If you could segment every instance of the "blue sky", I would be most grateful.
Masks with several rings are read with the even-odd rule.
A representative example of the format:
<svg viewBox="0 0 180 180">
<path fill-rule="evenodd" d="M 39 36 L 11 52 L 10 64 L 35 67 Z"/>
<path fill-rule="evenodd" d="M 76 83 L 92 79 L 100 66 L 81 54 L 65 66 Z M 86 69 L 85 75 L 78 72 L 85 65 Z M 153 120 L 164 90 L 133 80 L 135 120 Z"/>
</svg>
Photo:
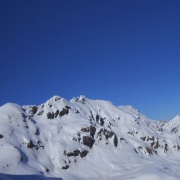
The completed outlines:
<svg viewBox="0 0 180 180">
<path fill-rule="evenodd" d="M 111 101 L 114 105 L 125 105 L 130 104 L 152 119 L 163 119 L 167 120 L 173 118 L 176 114 L 180 114 L 180 85 L 179 81 L 180 73 L 180 1 L 178 0 L 113 0 L 114 1 L 106 0 L 75 0 L 33 0 L 29 1 L 19 0 L 0 0 L 0 83 L 0 105 L 9 102 L 14 102 L 21 105 L 30 104 L 41 104 L 54 95 L 60 95 L 68 100 L 81 94 L 93 99 L 103 99 Z"/>
</svg>

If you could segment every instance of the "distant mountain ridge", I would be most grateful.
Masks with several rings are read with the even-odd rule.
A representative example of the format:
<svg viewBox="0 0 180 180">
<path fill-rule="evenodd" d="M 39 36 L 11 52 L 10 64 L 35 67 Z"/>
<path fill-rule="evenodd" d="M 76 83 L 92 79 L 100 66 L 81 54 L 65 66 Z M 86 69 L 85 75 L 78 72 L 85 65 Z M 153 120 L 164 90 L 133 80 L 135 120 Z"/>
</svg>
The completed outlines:
<svg viewBox="0 0 180 180">
<path fill-rule="evenodd" d="M 83 179 L 87 178 L 92 179 L 152 179 L 180 179 L 180 172 L 179 168 L 180 164 L 180 116 L 178 115 L 170 121 L 153 121 L 131 106 L 122 106 L 116 107 L 111 102 L 102 100 L 92 100 L 82 96 L 73 99 L 69 101 L 59 96 L 55 96 L 39 106 L 33 105 L 21 106 L 12 103 L 8 103 L 0 107 L 0 173 L 11 174 L 24 174 L 22 175 L 32 174 L 43 175 L 53 177 L 59 177 L 63 179 Z"/>
</svg>

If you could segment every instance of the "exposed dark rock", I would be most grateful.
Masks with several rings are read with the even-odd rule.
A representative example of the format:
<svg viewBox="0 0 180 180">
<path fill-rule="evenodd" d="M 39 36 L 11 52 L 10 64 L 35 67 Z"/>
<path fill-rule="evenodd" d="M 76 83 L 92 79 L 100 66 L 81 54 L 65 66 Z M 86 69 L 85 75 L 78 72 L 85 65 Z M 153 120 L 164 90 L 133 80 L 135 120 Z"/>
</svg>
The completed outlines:
<svg viewBox="0 0 180 180">
<path fill-rule="evenodd" d="M 80 152 L 77 148 L 77 150 L 75 150 L 72 152 L 65 153 L 67 152 L 65 151 L 64 150 L 64 154 L 69 157 L 73 156 L 77 156 L 81 153 Z"/>
<path fill-rule="evenodd" d="M 62 167 L 62 169 L 66 169 L 65 170 L 69 168 L 69 165 L 66 165 Z"/>
<path fill-rule="evenodd" d="M 71 109 L 71 107 L 69 106 L 65 106 L 66 109 Z"/>
<path fill-rule="evenodd" d="M 133 132 L 127 132 L 127 134 L 132 135 L 134 135 Z"/>
<path fill-rule="evenodd" d="M 35 147 L 32 141 L 30 140 L 31 141 L 27 144 L 27 148 L 31 148 Z"/>
<path fill-rule="evenodd" d="M 96 128 L 92 126 L 89 127 L 85 128 L 82 128 L 81 131 L 84 132 L 90 132 L 90 134 L 94 139 L 95 131 L 96 133 Z"/>
<path fill-rule="evenodd" d="M 78 138 L 77 139 L 80 143 L 81 139 L 81 135 L 79 131 L 77 134 Z"/>
<path fill-rule="evenodd" d="M 32 113 L 35 114 L 37 113 L 38 107 L 37 106 L 33 106 L 31 110 Z"/>
<path fill-rule="evenodd" d="M 30 141 L 27 145 L 27 148 L 31 148 L 29 149 L 33 148 L 37 150 L 40 148 L 43 148 L 44 150 L 44 145 L 42 145 L 41 141 L 37 141 L 37 142 L 36 146 L 30 139 Z"/>
<path fill-rule="evenodd" d="M 151 144 L 150 142 L 151 147 L 153 147 L 155 143 L 156 142 L 152 142 Z"/>
<path fill-rule="evenodd" d="M 80 102 L 84 104 L 85 104 L 86 99 L 84 98 L 86 97 L 79 97 L 81 98 L 76 98 L 76 101 Z"/>
<path fill-rule="evenodd" d="M 23 119 L 25 120 L 26 116 L 24 113 L 21 113 Z M 11 119 L 11 118 L 10 117 L 10 119 Z"/>
<path fill-rule="evenodd" d="M 97 136 L 103 137 L 102 136 L 103 128 L 101 128 L 97 134 Z"/>
<path fill-rule="evenodd" d="M 77 110 L 75 110 L 75 113 L 81 113 Z"/>
<path fill-rule="evenodd" d="M 134 151 L 138 154 L 137 150 L 134 148 Z"/>
<path fill-rule="evenodd" d="M 153 155 L 153 150 L 151 148 L 147 147 L 146 146 L 146 151 L 147 151 L 149 155 Z"/>
<path fill-rule="evenodd" d="M 46 167 L 45 170 L 48 174 L 49 170 L 48 167 L 47 169 Z"/>
<path fill-rule="evenodd" d="M 68 112 L 68 109 L 62 108 L 64 109 L 60 112 L 59 110 L 56 110 L 55 114 L 54 112 L 48 112 L 47 115 L 47 119 L 53 119 L 57 117 L 59 115 L 60 116 L 64 116 L 62 115 L 68 114 L 69 110 Z"/>
<path fill-rule="evenodd" d="M 153 141 L 155 140 L 154 137 L 155 136 L 149 137 L 148 135 L 147 140 L 148 141 L 150 140 Z"/>
<path fill-rule="evenodd" d="M 41 143 L 41 141 L 37 141 L 37 144 L 40 145 Z"/>
<path fill-rule="evenodd" d="M 105 136 L 105 137 L 107 141 L 109 137 L 110 139 L 114 134 L 114 132 L 106 130 L 105 128 L 103 132 L 103 133 Z"/>
<path fill-rule="evenodd" d="M 91 120 L 95 120 L 93 114 L 91 110 L 90 113 L 91 114 L 90 117 Z"/>
<path fill-rule="evenodd" d="M 59 110 L 57 110 L 54 115 L 55 117 L 56 118 L 59 114 Z"/>
<path fill-rule="evenodd" d="M 98 116 L 100 115 L 96 115 L 96 121 L 98 121 L 100 117 Z"/>
<path fill-rule="evenodd" d="M 159 131 L 163 131 L 163 129 L 159 127 L 156 129 Z"/>
<path fill-rule="evenodd" d="M 88 136 L 83 136 L 83 144 L 89 147 L 89 148 L 93 148 L 92 147 L 94 143 L 94 139 L 92 137 Z"/>
<path fill-rule="evenodd" d="M 40 135 L 40 132 L 38 128 L 36 128 L 35 136 L 36 135 Z"/>
<path fill-rule="evenodd" d="M 150 155 L 157 154 L 157 151 L 152 148 L 148 147 L 145 148 L 148 154 Z"/>
<path fill-rule="evenodd" d="M 104 122 L 103 118 L 100 118 L 100 125 L 103 126 L 104 124 Z"/>
<path fill-rule="evenodd" d="M 146 140 L 146 136 L 144 137 L 139 138 L 142 139 L 144 142 Z"/>
<path fill-rule="evenodd" d="M 77 138 L 73 137 L 73 141 L 77 141 Z"/>
<path fill-rule="evenodd" d="M 96 117 L 96 122 L 98 122 L 102 127 L 104 124 L 104 119 L 97 114 Z M 91 114 L 91 119 L 94 120 L 93 116 Z M 99 123 L 99 121 L 100 121 L 100 122 Z"/>
<path fill-rule="evenodd" d="M 52 105 L 50 104 L 48 104 L 51 109 Z"/>
<path fill-rule="evenodd" d="M 90 131 L 90 135 L 94 138 L 95 132 L 96 132 L 96 128 L 92 126 L 89 127 Z"/>
<path fill-rule="evenodd" d="M 168 150 L 168 144 L 166 144 L 165 143 L 164 152 L 167 152 Z"/>
<path fill-rule="evenodd" d="M 53 112 L 51 113 L 52 112 L 48 112 L 47 115 L 47 119 L 54 119 L 54 115 L 55 116 Z"/>
<path fill-rule="evenodd" d="M 41 116 L 44 112 L 44 110 L 42 110 L 36 115 Z"/>
<path fill-rule="evenodd" d="M 74 156 L 79 156 L 80 154 L 80 157 L 85 157 L 88 153 L 88 151 L 86 150 L 79 152 L 81 151 L 77 149 L 72 152 L 68 152 L 64 151 L 64 155 L 69 157 Z"/>
<path fill-rule="evenodd" d="M 85 101 L 86 100 L 85 97 L 81 97 L 81 101 Z"/>
<path fill-rule="evenodd" d="M 35 148 L 37 151 L 39 148 L 43 148 L 44 150 L 44 146 L 41 141 L 37 141 L 37 145 L 36 143 Z"/>
<path fill-rule="evenodd" d="M 117 147 L 118 143 L 118 139 L 116 135 L 114 135 L 114 137 L 113 142 L 115 147 Z"/>
<path fill-rule="evenodd" d="M 68 114 L 69 112 L 69 110 L 65 108 L 63 108 L 62 111 L 60 111 L 59 115 L 60 117 Z"/>
<path fill-rule="evenodd" d="M 84 132 L 89 132 L 89 128 L 88 127 L 86 128 L 82 128 L 81 131 Z"/>
<path fill-rule="evenodd" d="M 25 113 L 26 110 L 27 109 L 22 107 L 22 109 Z"/>
<path fill-rule="evenodd" d="M 0 139 L 2 139 L 4 137 L 1 133 L 0 135 Z"/>
<path fill-rule="evenodd" d="M 29 128 L 27 125 L 23 126 L 27 129 Z"/>
<path fill-rule="evenodd" d="M 125 141 L 125 139 L 124 138 L 120 138 L 120 141 Z"/>
<path fill-rule="evenodd" d="M 82 157 L 82 158 L 86 156 L 88 153 L 88 152 L 89 151 L 85 150 L 81 152 L 80 153 L 80 157 Z"/>
<path fill-rule="evenodd" d="M 179 126 L 175 127 L 174 126 L 171 130 L 172 133 L 177 133 L 179 128 Z"/>
<path fill-rule="evenodd" d="M 110 131 L 106 129 L 101 128 L 97 134 L 97 136 L 99 136 L 101 138 L 103 134 L 105 137 L 107 141 L 110 137 L 111 139 L 113 135 L 114 135 L 116 134 L 112 131 Z"/>
<path fill-rule="evenodd" d="M 56 101 L 60 100 L 61 98 L 60 97 L 56 97 L 55 100 Z"/>
</svg>

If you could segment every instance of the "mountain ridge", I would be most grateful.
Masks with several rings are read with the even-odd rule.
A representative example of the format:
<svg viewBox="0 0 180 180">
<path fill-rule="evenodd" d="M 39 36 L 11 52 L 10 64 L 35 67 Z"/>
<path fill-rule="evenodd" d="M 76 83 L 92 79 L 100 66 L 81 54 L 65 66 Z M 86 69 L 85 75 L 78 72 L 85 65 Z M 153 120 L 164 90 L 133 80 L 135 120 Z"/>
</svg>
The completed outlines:
<svg viewBox="0 0 180 180">
<path fill-rule="evenodd" d="M 4 153 L 0 157 L 0 173 L 14 174 L 39 174 L 47 176 L 69 179 L 75 178 L 79 179 L 90 178 L 97 179 L 102 178 L 121 179 L 125 178 L 134 179 L 148 178 L 153 176 L 158 179 L 163 176 L 173 179 L 178 179 L 180 176 L 179 166 L 180 142 L 180 135 L 178 117 L 170 121 L 157 121 L 151 120 L 133 107 L 129 106 L 114 106 L 111 102 L 102 100 L 92 100 L 82 96 L 74 98 L 69 101 L 59 96 L 54 96 L 39 106 L 33 105 L 20 106 L 12 103 L 8 103 L 0 107 L 0 151 Z M 129 176 L 134 173 L 135 175 Z"/>
</svg>

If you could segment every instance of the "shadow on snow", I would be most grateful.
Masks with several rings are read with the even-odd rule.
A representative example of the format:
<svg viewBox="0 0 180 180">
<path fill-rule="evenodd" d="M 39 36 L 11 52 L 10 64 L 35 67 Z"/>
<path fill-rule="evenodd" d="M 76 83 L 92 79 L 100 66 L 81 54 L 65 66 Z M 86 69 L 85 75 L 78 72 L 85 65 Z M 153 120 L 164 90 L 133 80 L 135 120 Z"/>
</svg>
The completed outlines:
<svg viewBox="0 0 180 180">
<path fill-rule="evenodd" d="M 47 177 L 40 175 L 16 175 L 4 174 L 0 174 L 0 180 L 62 180 L 62 178 L 57 178 Z"/>
</svg>

